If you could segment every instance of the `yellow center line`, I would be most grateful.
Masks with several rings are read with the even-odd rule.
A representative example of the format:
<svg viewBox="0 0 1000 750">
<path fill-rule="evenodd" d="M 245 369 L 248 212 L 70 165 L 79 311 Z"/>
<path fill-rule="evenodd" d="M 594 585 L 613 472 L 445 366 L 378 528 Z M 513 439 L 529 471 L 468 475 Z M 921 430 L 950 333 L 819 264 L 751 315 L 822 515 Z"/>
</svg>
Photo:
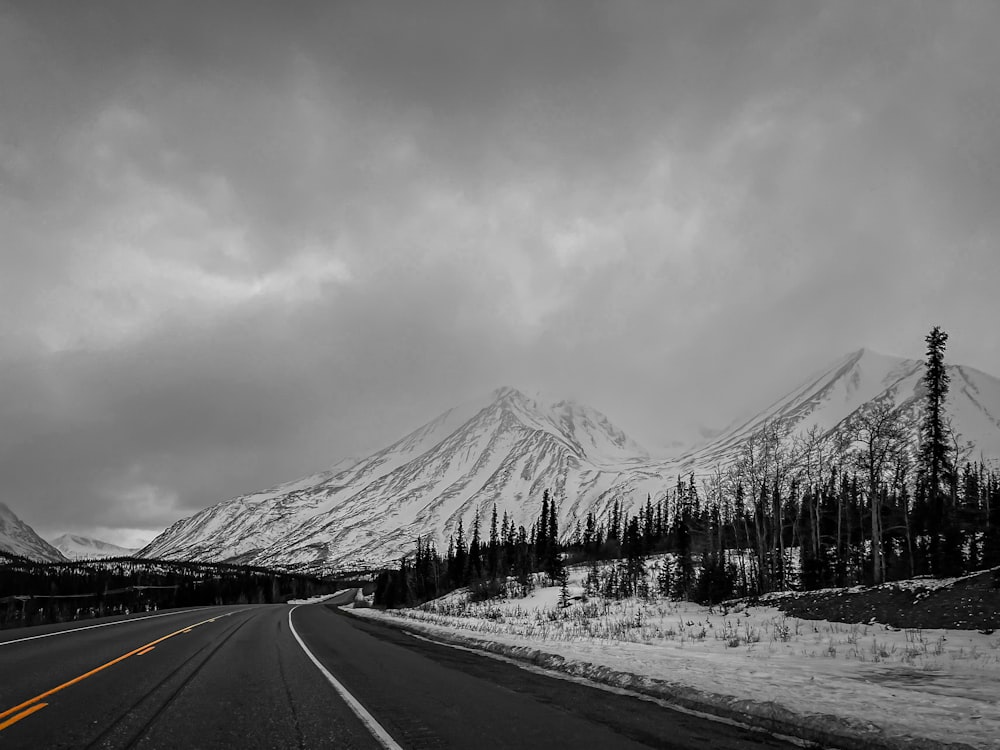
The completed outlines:
<svg viewBox="0 0 1000 750">
<path fill-rule="evenodd" d="M 64 689 L 80 682 L 130 657 L 152 649 L 156 645 L 174 636 L 187 632 L 196 627 L 211 622 L 216 618 L 204 620 L 173 632 L 141 646 L 85 673 L 0 713 L 0 720 L 20 711 Z M 47 704 L 42 704 L 7 722 L 0 723 L 0 731 L 16 721 Z"/>
<path fill-rule="evenodd" d="M 144 649 L 137 654 L 138 655 L 144 655 L 154 650 L 155 646 L 151 646 L 149 647 Z"/>
<path fill-rule="evenodd" d="M 38 703 L 7 720 L 0 723 L 0 731 L 1 731 L 43 708 L 47 706 L 47 703 Z"/>
</svg>

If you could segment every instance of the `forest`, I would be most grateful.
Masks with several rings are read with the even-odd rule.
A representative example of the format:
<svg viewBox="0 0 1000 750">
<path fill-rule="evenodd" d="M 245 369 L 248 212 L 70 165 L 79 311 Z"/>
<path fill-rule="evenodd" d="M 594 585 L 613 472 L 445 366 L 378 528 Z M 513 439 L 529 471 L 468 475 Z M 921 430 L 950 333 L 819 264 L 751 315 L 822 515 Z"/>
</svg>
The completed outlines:
<svg viewBox="0 0 1000 750">
<path fill-rule="evenodd" d="M 769 425 L 745 441 L 736 460 L 708 475 L 685 475 L 630 514 L 617 499 L 598 517 L 592 512 L 570 529 L 558 530 L 556 501 L 545 490 L 539 515 L 529 529 L 514 525 L 506 514 L 499 520 L 494 505 L 485 537 L 478 515 L 468 535 L 460 522 L 443 557 L 430 542 L 418 539 L 415 552 L 402 560 L 398 569 L 382 572 L 376 584 L 376 603 L 388 606 L 414 605 L 466 585 L 477 598 L 522 592 L 541 576 L 558 583 L 567 564 L 590 562 L 587 590 L 613 597 L 656 594 L 707 603 L 783 590 L 872 585 L 920 576 L 951 577 L 1000 566 L 1000 471 L 982 461 L 971 461 L 972 447 L 963 445 L 951 428 L 946 408 L 949 378 L 943 361 L 947 335 L 937 326 L 926 336 L 927 352 L 922 399 L 906 408 L 878 400 L 834 431 L 813 430 L 793 436 L 779 423 Z M 661 567 L 654 591 L 643 573 L 647 557 L 667 553 L 670 563 Z"/>
<path fill-rule="evenodd" d="M 0 628 L 69 621 L 114 614 L 128 614 L 174 607 L 252 603 L 276 603 L 328 593 L 364 583 L 349 576 L 334 579 L 233 564 L 181 562 L 126 558 L 50 563 L 38 562 L 0 552 Z"/>
</svg>

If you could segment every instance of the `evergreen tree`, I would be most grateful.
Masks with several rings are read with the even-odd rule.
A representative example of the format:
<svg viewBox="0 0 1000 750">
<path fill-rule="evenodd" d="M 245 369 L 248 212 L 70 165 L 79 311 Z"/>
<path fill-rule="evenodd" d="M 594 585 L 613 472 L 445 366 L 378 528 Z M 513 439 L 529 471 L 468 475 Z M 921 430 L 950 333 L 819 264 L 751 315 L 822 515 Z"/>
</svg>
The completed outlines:
<svg viewBox="0 0 1000 750">
<path fill-rule="evenodd" d="M 649 552 L 653 547 L 655 526 L 654 521 L 654 511 L 651 500 L 651 495 L 647 493 L 647 502 L 644 510 L 643 527 L 643 546 L 645 552 Z"/>
<path fill-rule="evenodd" d="M 599 571 L 596 560 L 591 560 L 588 568 L 588 572 L 584 584 L 584 590 L 586 595 L 591 596 L 596 596 L 600 594 L 601 590 L 601 584 Z"/>
<path fill-rule="evenodd" d="M 540 561 L 544 571 L 552 582 L 558 580 L 563 568 L 561 559 L 558 535 L 558 525 L 555 502 L 550 500 L 548 504 L 548 520 L 543 524 L 547 538 L 545 543 L 544 554 Z"/>
<path fill-rule="evenodd" d="M 645 578 L 645 561 L 642 534 L 638 517 L 632 517 L 627 523 L 623 548 L 626 558 L 625 564 L 621 578 L 622 595 L 627 596 L 632 596 L 640 594 L 640 589 L 644 588 Z"/>
<path fill-rule="evenodd" d="M 495 503 L 492 509 L 489 537 L 489 545 L 487 555 L 487 571 L 490 578 L 496 578 L 498 575 L 500 550 L 500 540 L 499 536 L 497 508 Z"/>
<path fill-rule="evenodd" d="M 690 531 L 691 525 L 691 508 L 685 503 L 677 509 L 674 525 L 673 532 L 677 565 L 677 570 L 673 582 L 672 597 L 681 600 L 689 599 L 693 588 L 695 573 L 692 552 L 692 544 Z"/>
<path fill-rule="evenodd" d="M 596 557 L 597 549 L 597 533 L 595 517 L 592 511 L 587 513 L 583 535 L 583 549 L 584 553 L 587 557 L 592 559 Z"/>
<path fill-rule="evenodd" d="M 949 499 L 954 470 L 951 460 L 945 414 L 945 403 L 949 388 L 949 377 L 943 360 L 948 335 L 936 325 L 926 337 L 927 353 L 923 383 L 926 392 L 920 430 L 919 462 L 918 477 L 927 509 L 925 517 L 930 546 L 929 553 L 932 571 L 936 575 L 953 575 L 961 566 L 960 549 L 955 549 L 955 537 L 950 532 L 954 521 Z"/>
<path fill-rule="evenodd" d="M 619 502 L 616 498 L 612 507 L 609 521 L 608 532 L 608 541 L 614 540 L 618 542 L 621 538 L 621 514 Z"/>
<path fill-rule="evenodd" d="M 468 580 L 477 580 L 482 578 L 482 555 L 480 529 L 480 517 L 477 509 L 474 519 L 473 532 L 469 547 Z"/>
<path fill-rule="evenodd" d="M 657 589 L 660 596 L 667 597 L 673 594 L 671 570 L 671 563 L 668 557 L 661 558 L 660 568 L 657 577 Z"/>
<path fill-rule="evenodd" d="M 526 595 L 532 585 L 531 576 L 533 569 L 531 548 L 527 532 L 523 525 L 518 527 L 516 541 L 514 547 L 514 571 L 522 592 Z"/>
<path fill-rule="evenodd" d="M 549 540 L 549 494 L 548 489 L 544 489 L 542 503 L 539 518 L 535 526 L 535 558 L 541 567 L 547 558 L 547 551 Z"/>
<path fill-rule="evenodd" d="M 565 608 L 569 606 L 570 602 L 570 596 L 568 586 L 569 577 L 568 572 L 565 568 L 559 572 L 560 593 L 559 604 L 561 608 Z"/>
<path fill-rule="evenodd" d="M 452 569 L 450 572 L 451 579 L 456 586 L 460 586 L 467 583 L 467 567 L 468 551 L 465 544 L 463 524 L 463 520 L 459 518 L 458 525 L 455 537 L 455 552 Z"/>
</svg>

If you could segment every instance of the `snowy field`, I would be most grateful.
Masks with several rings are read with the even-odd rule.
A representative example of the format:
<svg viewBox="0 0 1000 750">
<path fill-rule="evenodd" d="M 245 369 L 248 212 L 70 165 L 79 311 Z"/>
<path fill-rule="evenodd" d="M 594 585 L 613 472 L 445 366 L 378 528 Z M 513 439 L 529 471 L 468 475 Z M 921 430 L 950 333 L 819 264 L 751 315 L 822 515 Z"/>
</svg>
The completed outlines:
<svg viewBox="0 0 1000 750">
<path fill-rule="evenodd" d="M 471 603 L 459 592 L 414 609 L 393 611 L 358 609 L 358 616 L 406 621 L 429 636 L 454 637 L 541 651 L 567 660 L 638 676 L 640 681 L 695 692 L 705 701 L 769 715 L 776 706 L 790 710 L 802 724 L 847 723 L 865 735 L 877 728 L 892 738 L 922 738 L 986 748 L 1000 748 L 1000 635 L 960 630 L 898 630 L 876 623 L 860 625 L 787 617 L 771 606 L 711 608 L 685 602 L 583 598 L 583 569 L 573 570 L 569 589 L 573 602 L 563 609 L 558 587 L 538 588 L 524 598 Z"/>
</svg>

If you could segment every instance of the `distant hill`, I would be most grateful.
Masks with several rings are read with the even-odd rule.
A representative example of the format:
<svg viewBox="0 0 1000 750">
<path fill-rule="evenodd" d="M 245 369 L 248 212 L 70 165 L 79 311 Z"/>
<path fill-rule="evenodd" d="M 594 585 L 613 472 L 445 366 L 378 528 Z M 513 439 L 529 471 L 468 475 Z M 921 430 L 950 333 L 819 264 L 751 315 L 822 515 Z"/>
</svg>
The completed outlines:
<svg viewBox="0 0 1000 750">
<path fill-rule="evenodd" d="M 139 548 L 125 548 L 100 540 L 85 536 L 66 533 L 54 539 L 50 543 L 68 559 L 91 559 L 109 557 L 118 557 L 129 556 L 137 552 Z"/>
</svg>

